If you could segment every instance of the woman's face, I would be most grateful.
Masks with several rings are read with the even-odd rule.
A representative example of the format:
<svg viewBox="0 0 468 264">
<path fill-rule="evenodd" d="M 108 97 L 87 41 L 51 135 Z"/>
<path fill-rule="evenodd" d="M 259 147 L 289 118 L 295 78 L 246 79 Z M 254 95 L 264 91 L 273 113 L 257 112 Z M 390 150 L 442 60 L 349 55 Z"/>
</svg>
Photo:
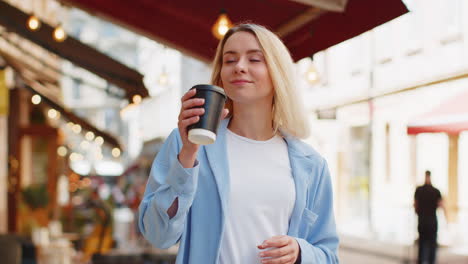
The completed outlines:
<svg viewBox="0 0 468 264">
<path fill-rule="evenodd" d="M 253 34 L 246 32 L 236 32 L 228 38 L 224 46 L 223 51 L 221 74 L 221 78 L 223 86 L 227 95 L 235 103 L 247 104 L 254 103 L 258 103 L 263 101 L 267 102 L 271 102 L 273 97 L 273 86 L 263 52 L 257 39 Z"/>
</svg>

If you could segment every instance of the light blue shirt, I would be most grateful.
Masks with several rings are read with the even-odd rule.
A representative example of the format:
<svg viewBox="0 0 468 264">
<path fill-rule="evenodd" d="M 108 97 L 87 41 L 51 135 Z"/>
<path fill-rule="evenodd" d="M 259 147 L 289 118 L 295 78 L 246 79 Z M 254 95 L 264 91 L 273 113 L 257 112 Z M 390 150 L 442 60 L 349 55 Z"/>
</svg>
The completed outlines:
<svg viewBox="0 0 468 264">
<path fill-rule="evenodd" d="M 139 226 L 142 233 L 156 248 L 168 248 L 180 241 L 179 250 L 176 263 L 218 263 L 220 244 L 224 231 L 225 213 L 228 209 L 229 171 L 226 150 L 226 133 L 229 120 L 224 119 L 218 128 L 217 139 L 214 144 L 203 146 L 201 145 L 194 168 L 184 169 L 177 158 L 182 142 L 177 128 L 171 133 L 158 154 L 152 166 L 145 193 L 139 209 Z M 289 157 L 296 190 L 296 199 L 289 225 L 288 235 L 295 238 L 300 246 L 302 263 L 338 263 L 337 251 L 338 241 L 333 212 L 333 199 L 331 181 L 326 161 L 308 145 L 295 138 L 283 133 L 288 146 Z M 178 212 L 171 220 L 167 213 L 168 208 L 178 196 Z"/>
</svg>

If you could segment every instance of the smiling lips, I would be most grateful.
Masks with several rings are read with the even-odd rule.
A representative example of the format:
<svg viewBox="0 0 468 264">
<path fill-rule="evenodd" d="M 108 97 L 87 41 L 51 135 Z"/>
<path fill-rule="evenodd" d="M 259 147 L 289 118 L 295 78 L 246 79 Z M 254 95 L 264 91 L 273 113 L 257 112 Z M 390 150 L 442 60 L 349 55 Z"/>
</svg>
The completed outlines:
<svg viewBox="0 0 468 264">
<path fill-rule="evenodd" d="M 235 85 L 240 85 L 244 84 L 253 83 L 250 81 L 242 79 L 237 79 L 239 80 L 234 80 L 230 82 Z"/>
</svg>

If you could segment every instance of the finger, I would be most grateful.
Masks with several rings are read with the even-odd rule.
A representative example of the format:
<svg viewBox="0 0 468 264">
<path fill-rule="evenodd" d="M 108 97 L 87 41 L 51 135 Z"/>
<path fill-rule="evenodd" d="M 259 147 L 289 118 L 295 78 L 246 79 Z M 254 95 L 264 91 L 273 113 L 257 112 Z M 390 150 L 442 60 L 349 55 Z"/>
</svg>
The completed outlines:
<svg viewBox="0 0 468 264">
<path fill-rule="evenodd" d="M 229 109 L 223 109 L 222 118 L 223 119 L 225 119 L 229 113 Z"/>
<path fill-rule="evenodd" d="M 194 116 L 198 116 L 204 114 L 205 111 L 204 108 L 193 108 L 191 109 L 190 109 L 182 111 L 179 117 L 180 120 L 183 120 Z"/>
<path fill-rule="evenodd" d="M 186 127 L 197 122 L 198 122 L 199 118 L 199 116 L 193 116 L 193 117 L 179 121 L 179 129 L 181 129 L 185 130 Z"/>
<path fill-rule="evenodd" d="M 268 259 L 264 259 L 260 262 L 263 264 L 286 264 L 293 263 L 294 259 L 295 260 L 293 255 L 287 255 L 277 258 Z"/>
<path fill-rule="evenodd" d="M 276 258 L 279 257 L 294 253 L 293 252 L 293 248 L 288 246 L 284 246 L 286 247 L 277 248 L 273 248 L 269 250 L 265 250 L 265 251 L 259 253 L 259 256 L 263 258 L 266 257 Z"/>
<path fill-rule="evenodd" d="M 181 101 L 182 102 L 183 102 L 192 97 L 196 94 L 196 89 L 194 88 L 195 89 L 191 89 L 182 96 Z"/>
<path fill-rule="evenodd" d="M 204 104 L 204 99 L 202 98 L 192 98 L 194 99 L 189 99 L 183 102 L 182 105 L 182 110 L 189 109 L 187 108 L 192 108 L 196 106 L 199 106 Z"/>
<path fill-rule="evenodd" d="M 258 248 L 263 249 L 271 247 L 275 247 L 279 248 L 284 246 L 288 244 L 290 242 L 290 238 L 287 236 L 276 236 L 264 241 L 260 246 L 259 244 Z"/>
</svg>

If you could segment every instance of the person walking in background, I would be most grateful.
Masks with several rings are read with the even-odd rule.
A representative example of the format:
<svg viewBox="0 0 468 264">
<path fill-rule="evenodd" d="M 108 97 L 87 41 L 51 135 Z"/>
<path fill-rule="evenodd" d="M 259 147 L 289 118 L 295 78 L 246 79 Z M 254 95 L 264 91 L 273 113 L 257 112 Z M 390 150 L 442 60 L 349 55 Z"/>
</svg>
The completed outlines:
<svg viewBox="0 0 468 264">
<path fill-rule="evenodd" d="M 219 126 L 216 140 L 212 145 L 200 146 L 188 141 L 187 127 L 197 122 L 204 112 L 204 108 L 192 108 L 204 105 L 202 99 L 193 98 L 195 91 L 191 89 L 183 96 L 178 125 L 168 138 L 154 161 L 140 209 L 139 225 L 142 233 L 155 247 L 168 248 L 180 241 L 177 263 L 218 263 L 225 264 L 249 263 L 282 264 L 305 263 L 338 263 L 337 249 L 338 242 L 333 211 L 333 193 L 327 163 L 323 157 L 299 139 L 309 135 L 306 112 L 301 106 L 301 98 L 297 91 L 293 61 L 286 47 L 276 35 L 262 26 L 253 24 L 241 24 L 229 30 L 218 46 L 213 65 L 212 84 L 223 88 L 228 97 L 222 120 Z"/>
<path fill-rule="evenodd" d="M 417 187 L 414 196 L 414 207 L 418 217 L 418 231 L 419 235 L 418 252 L 418 264 L 426 263 L 431 264 L 435 263 L 436 258 L 438 225 L 436 213 L 437 208 L 441 207 L 445 209 L 440 191 L 432 185 L 431 178 L 431 171 L 425 171 L 425 181 L 424 185 Z"/>
</svg>

